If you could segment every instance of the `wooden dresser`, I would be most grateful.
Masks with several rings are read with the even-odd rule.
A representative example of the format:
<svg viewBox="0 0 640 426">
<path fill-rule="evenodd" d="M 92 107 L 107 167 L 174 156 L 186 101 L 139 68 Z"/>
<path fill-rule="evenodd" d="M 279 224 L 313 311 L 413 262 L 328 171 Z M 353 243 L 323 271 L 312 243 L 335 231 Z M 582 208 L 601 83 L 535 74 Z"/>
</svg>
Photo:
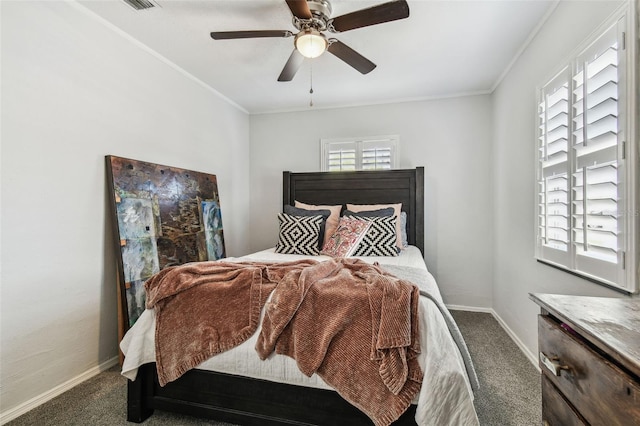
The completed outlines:
<svg viewBox="0 0 640 426">
<path fill-rule="evenodd" d="M 542 413 L 543 425 L 559 425 L 563 426 L 582 425 L 640 425 L 640 298 L 611 298 L 542 294 L 530 294 L 530 298 L 541 307 L 541 314 L 538 319 L 539 347 L 539 364 L 542 371 L 541 379 L 542 393 Z"/>
</svg>

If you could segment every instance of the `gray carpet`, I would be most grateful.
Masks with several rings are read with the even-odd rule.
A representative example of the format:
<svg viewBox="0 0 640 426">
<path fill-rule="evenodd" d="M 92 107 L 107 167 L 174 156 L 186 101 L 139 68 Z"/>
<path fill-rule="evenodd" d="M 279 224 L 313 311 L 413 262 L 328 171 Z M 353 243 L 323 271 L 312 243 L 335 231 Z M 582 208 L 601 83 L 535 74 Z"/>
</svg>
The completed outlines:
<svg viewBox="0 0 640 426">
<path fill-rule="evenodd" d="M 541 425 L 541 402 L 539 373 L 490 314 L 458 311 L 451 311 L 465 338 L 479 377 L 481 388 L 476 394 L 475 403 L 481 425 L 510 426 Z M 126 422 L 126 379 L 120 376 L 117 368 L 113 368 L 87 381 L 7 424 L 11 426 L 36 425 L 40 426 L 77 425 L 113 426 L 132 424 Z M 156 411 L 143 425 L 211 425 L 224 426 L 229 424 Z"/>
<path fill-rule="evenodd" d="M 542 421 L 541 416 L 541 403 L 540 374 L 491 314 L 459 311 L 451 311 L 464 337 L 477 372 L 481 388 L 475 395 L 475 405 L 481 425 L 525 426 L 540 425 Z"/>
</svg>

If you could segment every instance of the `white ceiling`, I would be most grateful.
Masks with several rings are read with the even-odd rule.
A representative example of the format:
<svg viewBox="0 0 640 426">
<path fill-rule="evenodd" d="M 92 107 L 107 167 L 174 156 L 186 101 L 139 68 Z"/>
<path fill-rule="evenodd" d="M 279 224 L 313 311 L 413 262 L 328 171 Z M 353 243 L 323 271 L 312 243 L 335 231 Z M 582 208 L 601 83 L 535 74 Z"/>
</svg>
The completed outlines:
<svg viewBox="0 0 640 426">
<path fill-rule="evenodd" d="M 313 108 L 321 108 L 447 97 L 491 92 L 555 4 L 556 0 L 409 0 L 410 18 L 332 35 L 376 64 L 377 68 L 367 75 L 361 74 L 331 54 L 326 53 L 313 60 L 306 59 L 292 82 L 277 82 L 279 75 L 293 49 L 293 37 L 226 40 L 212 40 L 210 31 L 257 30 L 295 30 L 291 22 L 291 14 L 284 0 L 154 0 L 159 7 L 137 11 L 121 0 L 79 0 L 81 4 L 214 89 L 250 113 L 301 110 L 309 109 L 311 76 L 313 80 Z M 354 0 L 332 0 L 333 17 L 379 4 L 386 1 Z"/>
</svg>

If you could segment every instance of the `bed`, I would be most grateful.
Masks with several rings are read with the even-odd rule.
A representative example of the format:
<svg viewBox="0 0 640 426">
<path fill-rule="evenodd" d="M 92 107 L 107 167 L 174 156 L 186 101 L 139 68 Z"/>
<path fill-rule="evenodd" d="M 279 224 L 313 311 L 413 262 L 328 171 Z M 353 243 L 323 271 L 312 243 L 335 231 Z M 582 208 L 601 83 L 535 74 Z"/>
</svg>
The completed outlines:
<svg viewBox="0 0 640 426">
<path fill-rule="evenodd" d="M 371 425 L 371 419 L 344 399 L 317 376 L 308 377 L 296 371 L 296 361 L 280 354 L 265 361 L 247 361 L 249 356 L 238 351 L 255 346 L 255 335 L 238 347 L 215 356 L 164 386 L 160 386 L 153 351 L 154 314 L 147 310 L 123 339 L 121 346 L 125 355 L 122 374 L 128 378 L 127 420 L 139 423 L 150 417 L 155 409 L 187 414 L 240 424 L 271 425 Z M 406 213 L 406 231 L 409 247 L 396 257 L 360 257 L 361 262 L 377 263 L 385 270 L 404 279 L 419 281 L 421 293 L 420 302 L 421 343 L 424 354 L 420 354 L 420 365 L 426 378 L 419 393 L 406 411 L 393 423 L 398 425 L 457 424 L 479 424 L 473 406 L 473 389 L 478 383 L 463 340 L 444 305 L 434 280 L 427 270 L 423 259 L 424 247 L 424 169 L 420 167 L 409 170 L 301 173 L 283 172 L 283 207 L 299 201 L 312 205 L 383 204 L 402 203 L 402 211 Z M 227 260 L 230 262 L 288 262 L 308 257 L 275 253 L 272 248 L 238 258 Z M 313 260 L 322 261 L 332 258 L 317 255 Z"/>
</svg>

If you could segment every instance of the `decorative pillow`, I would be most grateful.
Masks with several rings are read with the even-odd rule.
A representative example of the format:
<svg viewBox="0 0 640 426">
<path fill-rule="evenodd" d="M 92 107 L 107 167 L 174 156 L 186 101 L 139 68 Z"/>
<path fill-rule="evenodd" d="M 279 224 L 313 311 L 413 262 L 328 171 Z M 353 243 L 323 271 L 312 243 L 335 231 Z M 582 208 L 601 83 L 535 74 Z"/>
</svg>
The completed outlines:
<svg viewBox="0 0 640 426">
<path fill-rule="evenodd" d="M 391 207 L 383 209 L 370 211 L 356 212 L 349 210 L 345 210 L 342 214 L 342 216 L 371 217 L 383 217 L 394 216 L 395 210 Z"/>
<path fill-rule="evenodd" d="M 340 217 L 340 213 L 342 209 L 342 205 L 335 205 L 331 206 L 325 205 L 314 205 L 306 204 L 295 200 L 295 207 L 304 209 L 309 210 L 330 210 L 331 212 L 330 216 L 326 221 L 326 226 L 323 244 L 325 244 L 336 229 L 338 225 Z"/>
<path fill-rule="evenodd" d="M 402 210 L 400 217 L 401 238 L 402 246 L 403 250 L 409 246 L 408 242 L 407 227 L 407 213 L 403 211 Z"/>
<path fill-rule="evenodd" d="M 328 242 L 324 245 L 321 254 L 328 255 L 334 257 L 350 257 L 354 251 L 362 240 L 366 234 L 371 222 L 354 218 L 341 217 L 338 226 L 333 234 L 329 238 Z"/>
<path fill-rule="evenodd" d="M 396 220 L 395 216 L 379 217 L 345 216 L 347 217 L 363 221 L 370 221 L 370 226 L 362 240 L 352 255 L 355 256 L 398 256 L 398 251 L 396 244 L 396 230 L 395 226 Z"/>
<path fill-rule="evenodd" d="M 275 248 L 276 253 L 290 254 L 319 255 L 318 244 L 320 228 L 323 221 L 323 216 L 319 215 L 315 216 L 293 216 L 285 213 L 278 214 L 279 226 L 279 234 L 278 241 Z"/>
<path fill-rule="evenodd" d="M 346 206 L 347 210 L 358 212 L 372 211 L 390 207 L 394 208 L 394 216 L 400 218 L 402 203 L 395 204 L 389 204 L 367 205 L 363 205 L 347 204 Z M 402 249 L 403 247 L 401 237 L 400 220 L 396 220 L 396 244 L 398 248 Z"/>
<path fill-rule="evenodd" d="M 296 216 L 314 216 L 321 215 L 323 219 L 320 229 L 318 241 L 318 250 L 321 250 L 324 244 L 324 239 L 326 224 L 326 222 L 331 213 L 331 210 L 309 210 L 295 207 L 288 205 L 284 205 L 284 213 L 289 215 Z"/>
</svg>

